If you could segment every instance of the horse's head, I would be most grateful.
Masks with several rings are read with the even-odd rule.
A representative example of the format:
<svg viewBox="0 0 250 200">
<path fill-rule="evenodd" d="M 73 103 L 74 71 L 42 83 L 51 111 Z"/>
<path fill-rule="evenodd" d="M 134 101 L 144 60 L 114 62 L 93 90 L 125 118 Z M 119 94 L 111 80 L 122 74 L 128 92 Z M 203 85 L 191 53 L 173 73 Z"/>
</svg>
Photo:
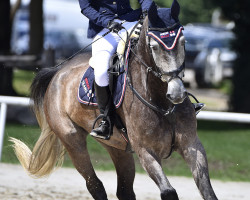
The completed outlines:
<svg viewBox="0 0 250 200">
<path fill-rule="evenodd" d="M 168 88 L 166 96 L 172 103 L 177 104 L 182 103 L 187 96 L 187 92 L 183 84 L 182 79 L 184 75 L 185 48 L 185 39 L 182 33 L 183 28 L 179 22 L 178 17 L 180 9 L 178 2 L 174 0 L 171 8 L 161 8 L 157 9 L 156 5 L 153 3 L 150 8 L 148 12 L 148 20 L 147 41 L 151 54 L 155 64 L 154 69 L 160 75 L 162 80 L 168 82 Z"/>
</svg>

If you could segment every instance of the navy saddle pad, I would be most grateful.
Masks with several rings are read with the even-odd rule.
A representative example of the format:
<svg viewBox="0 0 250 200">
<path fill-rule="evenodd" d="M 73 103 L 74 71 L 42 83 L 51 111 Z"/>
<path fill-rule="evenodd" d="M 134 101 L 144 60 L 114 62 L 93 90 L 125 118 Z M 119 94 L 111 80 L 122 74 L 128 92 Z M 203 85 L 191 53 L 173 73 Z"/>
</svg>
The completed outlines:
<svg viewBox="0 0 250 200">
<path fill-rule="evenodd" d="M 83 104 L 97 106 L 96 96 L 94 90 L 94 69 L 91 67 L 89 67 L 85 72 L 80 82 L 80 84 L 78 90 L 78 101 Z M 117 77 L 117 81 L 114 83 L 113 90 L 113 101 L 116 108 L 120 107 L 121 104 L 125 93 L 126 85 L 126 73 L 123 73 Z M 120 70 L 121 72 L 122 70 L 123 66 Z"/>
</svg>

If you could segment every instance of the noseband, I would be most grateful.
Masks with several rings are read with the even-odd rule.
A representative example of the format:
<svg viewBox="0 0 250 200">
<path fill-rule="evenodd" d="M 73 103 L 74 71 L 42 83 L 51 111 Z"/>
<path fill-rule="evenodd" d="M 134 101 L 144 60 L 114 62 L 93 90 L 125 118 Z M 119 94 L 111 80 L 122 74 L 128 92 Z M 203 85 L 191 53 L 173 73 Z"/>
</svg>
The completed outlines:
<svg viewBox="0 0 250 200">
<path fill-rule="evenodd" d="M 168 72 L 163 72 L 158 68 L 156 68 L 159 72 L 154 71 L 151 67 L 146 66 L 148 72 L 152 72 L 155 76 L 161 79 L 161 81 L 169 83 L 172 80 L 176 78 L 179 78 L 182 82 L 182 77 L 179 76 L 179 75 L 185 68 L 185 60 L 182 65 L 178 68 L 175 70 Z M 168 79 L 168 80 L 163 77 L 165 75 L 171 78 Z"/>
</svg>

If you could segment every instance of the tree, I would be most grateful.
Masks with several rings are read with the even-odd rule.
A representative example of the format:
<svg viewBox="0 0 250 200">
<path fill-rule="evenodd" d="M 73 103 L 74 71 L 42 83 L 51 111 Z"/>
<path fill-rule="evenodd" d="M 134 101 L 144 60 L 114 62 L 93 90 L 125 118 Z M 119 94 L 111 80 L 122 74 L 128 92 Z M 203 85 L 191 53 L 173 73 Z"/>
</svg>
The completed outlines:
<svg viewBox="0 0 250 200">
<path fill-rule="evenodd" d="M 37 55 L 41 55 L 43 48 L 43 0 L 31 0 L 30 5 L 30 45 L 29 43 L 30 49 L 29 53 Z M 12 22 L 14 18 L 15 14 L 21 3 L 21 0 L 18 0 L 11 10 L 10 0 L 1 0 L 0 3 L 0 55 L 10 55 L 10 42 L 11 38 Z M 0 95 L 9 95 L 13 96 L 17 95 L 13 88 L 12 84 L 13 74 L 13 68 L 7 68 L 2 64 L 0 62 Z"/>
<path fill-rule="evenodd" d="M 238 56 L 234 64 L 233 91 L 231 97 L 231 101 L 232 111 L 246 113 L 250 113 L 250 77 L 249 79 L 250 71 L 250 49 L 248 45 L 250 44 L 250 39 L 249 35 L 248 30 L 250 30 L 250 1 L 242 0 L 224 0 L 216 1 L 218 0 L 213 0 L 216 5 L 220 6 L 225 16 L 230 20 L 234 21 L 235 25 L 234 32 L 236 37 L 234 42 L 232 43 L 232 47 L 236 52 Z"/>
<path fill-rule="evenodd" d="M 214 9 L 214 5 L 210 1 L 202 0 L 178 0 L 179 3 L 181 7 L 180 17 L 179 17 L 182 24 L 184 25 L 188 23 L 198 22 L 202 23 L 207 23 L 211 21 L 212 13 Z M 170 8 L 172 4 L 173 0 L 154 0 L 159 7 L 166 7 Z M 130 0 L 133 9 L 135 9 L 139 7 L 139 5 L 138 0 Z"/>
<path fill-rule="evenodd" d="M 0 55 L 6 55 L 10 54 L 10 43 L 11 33 L 11 29 L 10 0 L 1 0 L 0 3 Z M 12 80 L 13 72 L 12 68 L 7 68 L 2 64 L 0 62 L 0 95 L 14 95 L 16 94 L 13 88 L 12 84 Z"/>
<path fill-rule="evenodd" d="M 34 54 L 38 55 L 42 53 L 43 49 L 43 38 L 44 34 L 43 19 L 43 0 L 31 0 L 29 8 L 30 16 L 30 37 L 29 50 L 30 54 Z"/>
<path fill-rule="evenodd" d="M 203 23 L 210 23 L 213 10 L 214 10 L 214 5 L 210 2 L 212 1 L 202 0 L 178 0 L 179 3 L 181 7 L 180 17 L 179 17 L 182 24 L 184 25 L 188 23 L 192 23 L 196 22 Z M 171 7 L 173 0 L 155 0 L 156 3 L 161 7 Z"/>
</svg>

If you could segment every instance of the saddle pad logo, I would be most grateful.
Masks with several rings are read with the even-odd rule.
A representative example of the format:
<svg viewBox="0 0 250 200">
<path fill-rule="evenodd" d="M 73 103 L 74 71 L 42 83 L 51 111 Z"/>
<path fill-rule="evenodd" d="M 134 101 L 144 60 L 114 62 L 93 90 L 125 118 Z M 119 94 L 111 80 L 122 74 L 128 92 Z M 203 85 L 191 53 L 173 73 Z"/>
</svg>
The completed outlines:
<svg viewBox="0 0 250 200">
<path fill-rule="evenodd" d="M 160 36 L 162 39 L 165 38 L 172 37 L 176 36 L 176 35 L 175 31 L 168 31 L 170 32 L 165 32 L 160 34 Z"/>
<path fill-rule="evenodd" d="M 82 88 L 83 88 L 85 93 L 87 93 L 90 88 L 89 82 L 87 78 L 85 78 L 82 82 Z"/>
</svg>

